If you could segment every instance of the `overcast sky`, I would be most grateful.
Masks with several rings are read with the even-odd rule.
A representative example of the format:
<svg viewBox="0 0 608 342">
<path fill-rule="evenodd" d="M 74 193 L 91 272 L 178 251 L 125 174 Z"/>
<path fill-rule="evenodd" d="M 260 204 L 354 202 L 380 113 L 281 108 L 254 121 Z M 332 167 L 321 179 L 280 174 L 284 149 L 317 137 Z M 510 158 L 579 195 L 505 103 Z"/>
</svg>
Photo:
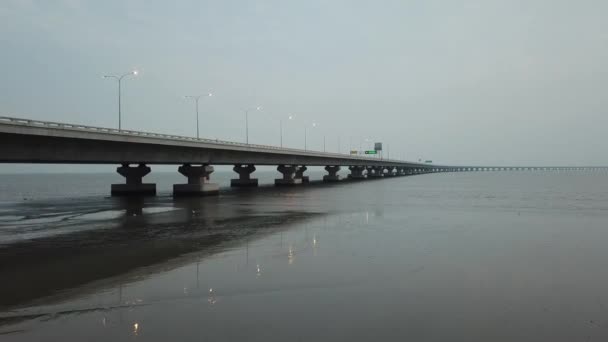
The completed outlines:
<svg viewBox="0 0 608 342">
<path fill-rule="evenodd" d="M 151 1 L 1 0 L 0 5 L 0 115 L 113 127 L 117 125 L 116 83 L 101 76 L 137 69 L 141 75 L 123 82 L 123 128 L 186 135 L 196 135 L 194 105 L 182 97 L 211 91 L 216 95 L 201 102 L 201 136 L 238 141 L 245 139 L 244 108 L 260 105 L 264 110 L 250 114 L 250 143 L 279 145 L 279 119 L 284 119 L 284 145 L 303 148 L 305 126 L 317 121 L 318 127 L 309 129 L 309 148 L 322 149 L 325 134 L 327 150 L 337 151 L 339 138 L 342 151 L 359 147 L 364 137 L 389 144 L 391 157 L 431 159 L 441 164 L 509 164 L 608 165 L 608 112 L 608 1 L 519 0 L 438 1 L 434 0 L 360 1 L 315 0 L 297 1 Z M 287 122 L 287 115 L 296 114 L 296 120 Z"/>
</svg>

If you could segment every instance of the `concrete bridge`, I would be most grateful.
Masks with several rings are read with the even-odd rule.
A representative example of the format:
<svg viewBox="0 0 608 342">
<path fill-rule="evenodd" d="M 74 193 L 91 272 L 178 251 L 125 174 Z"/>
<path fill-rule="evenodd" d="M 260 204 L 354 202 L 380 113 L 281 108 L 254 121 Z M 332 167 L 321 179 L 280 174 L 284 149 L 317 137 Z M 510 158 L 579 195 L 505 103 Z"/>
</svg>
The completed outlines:
<svg viewBox="0 0 608 342">
<path fill-rule="evenodd" d="M 231 187 L 254 187 L 258 185 L 258 180 L 252 177 L 257 165 L 276 165 L 281 177 L 275 180 L 275 185 L 296 185 L 309 182 L 305 172 L 308 166 L 324 166 L 328 174 L 322 179 L 327 182 L 340 181 L 339 170 L 345 166 L 350 170 L 349 179 L 358 180 L 441 172 L 529 170 L 598 170 L 606 167 L 546 167 L 524 166 L 515 167 L 495 166 L 457 166 L 437 165 L 371 157 L 268 146 L 125 130 L 5 117 L 0 117 L 0 163 L 22 163 L 115 164 L 120 165 L 116 171 L 127 179 L 124 184 L 112 184 L 111 191 L 113 195 L 140 194 L 156 194 L 156 184 L 143 183 L 144 176 L 151 172 L 151 164 L 179 164 L 178 171 L 187 178 L 187 183 L 174 185 L 174 195 L 201 195 L 218 193 L 219 185 L 211 182 L 213 165 L 233 165 L 238 178 L 231 179 Z"/>
</svg>

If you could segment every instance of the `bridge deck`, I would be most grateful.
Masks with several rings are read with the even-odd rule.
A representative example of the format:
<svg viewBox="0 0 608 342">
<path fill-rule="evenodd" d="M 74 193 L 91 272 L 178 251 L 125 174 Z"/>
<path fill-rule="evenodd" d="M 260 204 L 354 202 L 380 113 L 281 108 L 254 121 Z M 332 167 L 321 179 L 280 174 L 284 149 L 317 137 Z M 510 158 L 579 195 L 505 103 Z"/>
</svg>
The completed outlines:
<svg viewBox="0 0 608 342">
<path fill-rule="evenodd" d="M 207 164 L 222 165 L 245 164 L 265 165 L 354 166 L 377 166 L 414 168 L 441 171 L 451 170 L 466 171 L 527 169 L 571 170 L 608 169 L 604 166 L 450 166 L 336 153 L 306 150 L 265 145 L 249 144 L 227 141 L 127 130 L 63 123 L 0 116 L 0 163 L 50 163 L 105 164 L 139 163 L 154 164 Z"/>
<path fill-rule="evenodd" d="M 0 117 L 0 142 L 3 147 L 0 151 L 0 162 L 7 163 L 118 163 L 131 162 L 157 164 L 172 164 L 195 163 L 220 165 L 243 164 L 271 165 L 286 164 L 316 165 L 320 166 L 331 165 L 400 166 L 428 168 L 441 166 L 396 160 L 383 159 L 327 152 L 322 152 L 264 145 L 248 144 L 226 141 L 135 131 L 33 120 L 5 117 Z"/>
</svg>

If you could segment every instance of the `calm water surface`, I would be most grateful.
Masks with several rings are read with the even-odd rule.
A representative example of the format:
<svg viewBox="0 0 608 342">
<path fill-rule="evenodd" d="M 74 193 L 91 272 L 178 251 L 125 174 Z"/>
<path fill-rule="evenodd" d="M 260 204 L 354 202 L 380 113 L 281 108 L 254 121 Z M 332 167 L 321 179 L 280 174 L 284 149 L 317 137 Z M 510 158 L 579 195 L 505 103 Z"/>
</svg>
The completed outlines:
<svg viewBox="0 0 608 342">
<path fill-rule="evenodd" d="M 152 174 L 149 181 L 158 182 L 160 196 L 130 200 L 107 197 L 110 183 L 121 181 L 113 174 L 45 175 L 0 175 L 0 341 L 397 341 L 606 341 L 608 334 L 608 174 L 587 172 L 519 172 L 513 171 L 425 175 L 331 185 L 317 184 L 281 190 L 266 185 L 252 191 L 224 190 L 219 197 L 174 199 L 168 194 L 171 184 L 184 181 L 178 174 Z M 225 185 L 232 174 L 219 172 L 213 178 Z M 269 183 L 276 175 L 270 172 L 259 172 L 262 183 Z M 311 179 L 319 179 L 323 173 L 313 170 Z"/>
</svg>

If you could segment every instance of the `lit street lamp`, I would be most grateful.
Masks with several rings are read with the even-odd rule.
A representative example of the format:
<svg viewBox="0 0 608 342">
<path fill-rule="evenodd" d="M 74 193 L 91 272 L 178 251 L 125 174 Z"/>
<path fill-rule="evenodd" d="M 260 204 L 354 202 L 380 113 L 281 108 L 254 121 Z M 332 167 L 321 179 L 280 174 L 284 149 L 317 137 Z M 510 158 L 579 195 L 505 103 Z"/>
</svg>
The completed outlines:
<svg viewBox="0 0 608 342">
<path fill-rule="evenodd" d="M 118 126 L 119 132 L 121 129 L 121 83 L 123 78 L 130 75 L 134 76 L 138 75 L 138 72 L 139 71 L 135 70 L 133 71 L 119 76 L 115 75 L 105 75 L 104 78 L 113 78 L 117 80 L 118 82 L 118 118 L 119 116 L 118 122 Z"/>
<path fill-rule="evenodd" d="M 246 131 L 246 144 L 249 144 L 248 137 L 248 115 L 249 111 L 254 110 L 258 111 L 262 110 L 262 107 L 258 106 L 257 107 L 246 109 L 245 110 Z"/>
<path fill-rule="evenodd" d="M 189 99 L 193 99 L 195 100 L 196 112 L 196 130 L 197 134 L 196 136 L 198 140 L 200 138 L 199 133 L 199 100 L 203 97 L 210 97 L 214 95 L 211 93 L 206 94 L 208 95 L 200 95 L 194 96 L 188 95 L 183 98 Z"/>
<path fill-rule="evenodd" d="M 304 129 L 304 134 L 305 132 L 304 136 L 305 140 L 304 138 L 305 152 L 307 149 L 307 127 L 305 124 Z M 317 126 L 317 125 L 314 121 L 311 125 L 313 128 Z"/>
<path fill-rule="evenodd" d="M 280 146 L 282 149 L 283 145 L 283 133 L 282 118 L 279 120 L 280 124 Z M 291 113 L 288 117 L 288 120 L 293 120 L 295 117 L 295 115 L 291 115 Z"/>
</svg>

